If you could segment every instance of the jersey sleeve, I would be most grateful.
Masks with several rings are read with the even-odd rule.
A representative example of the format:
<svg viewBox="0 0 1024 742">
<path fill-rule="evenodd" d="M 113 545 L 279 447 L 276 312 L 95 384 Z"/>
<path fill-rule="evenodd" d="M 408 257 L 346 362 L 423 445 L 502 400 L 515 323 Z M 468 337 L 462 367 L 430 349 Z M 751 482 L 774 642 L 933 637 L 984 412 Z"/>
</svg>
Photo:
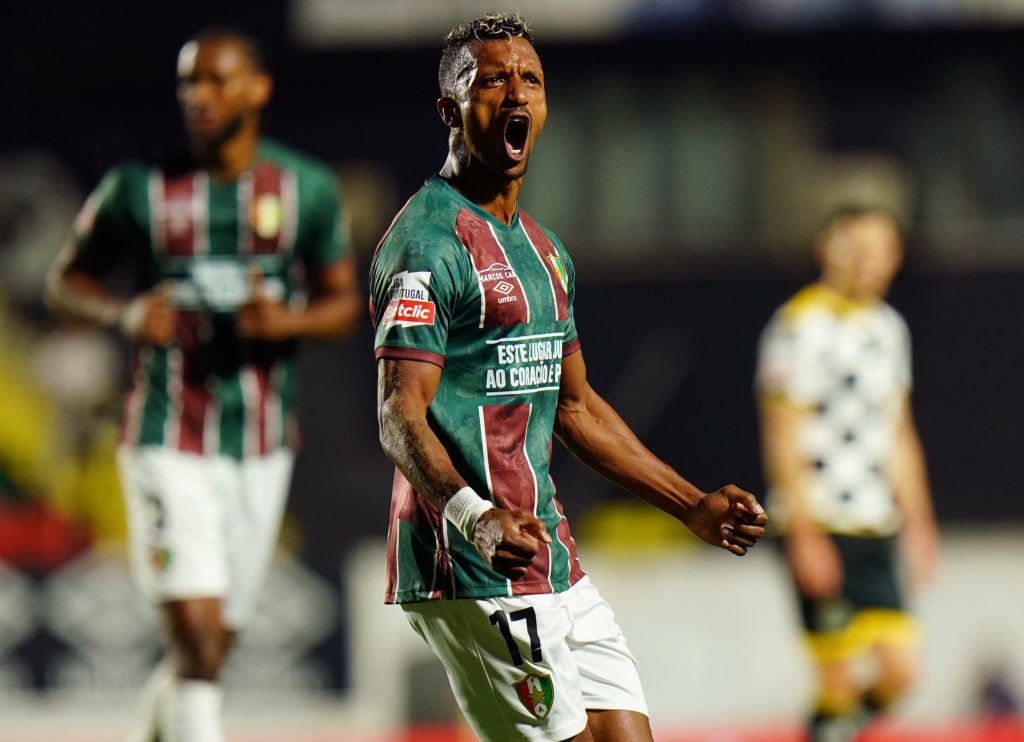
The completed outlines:
<svg viewBox="0 0 1024 742">
<path fill-rule="evenodd" d="M 399 230 L 392 232 L 378 251 L 372 263 L 370 280 L 375 334 L 375 354 L 377 358 L 424 360 L 443 367 L 449 329 L 456 307 L 466 296 L 466 258 L 460 243 L 453 235 L 418 236 L 409 231 Z"/>
<path fill-rule="evenodd" d="M 897 382 L 908 395 L 912 391 L 913 385 L 912 342 L 909 328 L 902 316 L 894 311 L 898 346 L 896 376 Z"/>
<path fill-rule="evenodd" d="M 305 222 L 300 254 L 307 267 L 314 272 L 349 257 L 352 249 L 351 230 L 348 212 L 345 207 L 340 182 L 327 168 L 311 170 L 305 192 L 299 194 L 304 206 L 302 216 Z"/>
<path fill-rule="evenodd" d="M 796 321 L 780 310 L 773 317 L 763 332 L 760 340 L 755 381 L 756 390 L 760 397 L 779 398 L 800 406 L 809 406 L 820 403 L 823 393 L 820 370 L 818 362 L 817 335 L 808 323 Z"/>
<path fill-rule="evenodd" d="M 71 239 L 72 255 L 69 268 L 97 276 L 105 274 L 138 244 L 144 236 L 131 208 L 129 174 L 125 166 L 119 166 L 107 172 L 85 202 L 74 221 Z"/>
</svg>

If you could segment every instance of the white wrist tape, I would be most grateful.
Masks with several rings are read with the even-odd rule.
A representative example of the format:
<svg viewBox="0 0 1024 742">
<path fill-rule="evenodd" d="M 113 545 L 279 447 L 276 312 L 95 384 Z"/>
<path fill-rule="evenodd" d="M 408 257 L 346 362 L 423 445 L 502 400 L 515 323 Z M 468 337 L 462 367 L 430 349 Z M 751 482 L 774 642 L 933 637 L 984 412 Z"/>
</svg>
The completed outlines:
<svg viewBox="0 0 1024 742">
<path fill-rule="evenodd" d="M 456 527 L 469 542 L 473 543 L 475 526 L 481 514 L 495 507 L 491 502 L 480 497 L 472 488 L 467 486 L 460 489 L 446 503 L 444 507 L 444 517 Z"/>
<path fill-rule="evenodd" d="M 123 310 L 120 315 L 119 324 L 119 328 L 126 337 L 134 339 L 138 334 L 146 317 L 147 307 L 147 301 L 145 296 L 138 296 L 131 301 Z"/>
</svg>

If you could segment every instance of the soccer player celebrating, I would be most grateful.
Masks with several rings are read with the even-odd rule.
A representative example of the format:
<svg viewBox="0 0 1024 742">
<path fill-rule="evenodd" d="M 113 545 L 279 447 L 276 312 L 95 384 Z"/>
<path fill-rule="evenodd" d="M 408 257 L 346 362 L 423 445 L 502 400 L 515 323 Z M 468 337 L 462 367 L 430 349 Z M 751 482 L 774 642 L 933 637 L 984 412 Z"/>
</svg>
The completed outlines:
<svg viewBox="0 0 1024 742">
<path fill-rule="evenodd" d="M 489 15 L 452 30 L 445 40 L 440 64 L 438 113 L 449 132 L 449 153 L 443 168 L 408 201 L 379 245 L 371 269 L 381 442 L 396 467 L 389 532 L 387 601 L 401 604 L 409 620 L 443 662 L 458 702 L 472 728 L 483 741 L 542 740 L 649 741 L 652 737 L 637 667 L 611 611 L 580 566 L 571 532 L 549 472 L 553 434 L 585 464 L 683 522 L 702 540 L 742 556 L 763 534 L 767 518 L 754 496 L 732 485 L 704 494 L 648 450 L 607 403 L 589 386 L 573 313 L 575 268 L 559 239 L 518 208 L 517 199 L 532 151 L 546 121 L 545 75 L 526 22 L 514 15 Z"/>
<path fill-rule="evenodd" d="M 293 462 L 296 340 L 303 337 L 338 338 L 352 331 L 362 304 L 335 178 L 330 169 L 260 135 L 260 113 L 271 97 L 272 83 L 257 41 L 231 29 L 208 29 L 184 44 L 178 58 L 178 94 L 188 141 L 187 152 L 153 161 L 129 161 L 112 169 L 87 201 L 76 223 L 73 238 L 51 269 L 48 298 L 58 312 L 120 331 L 137 350 L 125 415 L 119 465 L 129 518 L 131 567 L 144 594 L 158 604 L 163 619 L 166 659 L 148 683 L 145 720 L 131 739 L 149 740 L 157 733 L 163 742 L 218 742 L 223 739 L 219 677 L 233 638 L 249 618 L 273 552 L 287 496 Z M 125 298 L 111 291 L 107 277 L 125 264 L 135 270 L 139 293 Z"/>
<path fill-rule="evenodd" d="M 779 525 L 817 673 L 817 701 L 809 723 L 811 742 L 845 742 L 856 738 L 866 721 L 898 699 L 912 682 L 916 667 L 914 625 L 905 609 L 897 576 L 896 538 L 901 532 L 915 579 L 927 579 L 935 563 L 938 540 L 922 450 L 909 405 L 911 378 L 909 333 L 901 316 L 883 299 L 902 261 L 902 241 L 896 221 L 883 210 L 855 206 L 837 210 L 827 222 L 815 246 L 821 267 L 820 280 L 796 294 L 776 312 L 762 335 L 757 375 L 764 455 L 774 522 Z M 870 659 L 875 671 L 865 680 L 859 666 Z"/>
</svg>

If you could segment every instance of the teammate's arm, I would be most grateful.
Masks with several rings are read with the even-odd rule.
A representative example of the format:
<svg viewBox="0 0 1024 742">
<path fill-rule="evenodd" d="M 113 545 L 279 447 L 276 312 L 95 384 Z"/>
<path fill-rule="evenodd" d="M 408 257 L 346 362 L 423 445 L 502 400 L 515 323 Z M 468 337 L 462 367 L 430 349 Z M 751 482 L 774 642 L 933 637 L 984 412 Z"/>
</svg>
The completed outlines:
<svg viewBox="0 0 1024 742">
<path fill-rule="evenodd" d="M 767 517 L 754 496 L 730 484 L 712 493 L 703 493 L 648 449 L 608 403 L 595 392 L 587 380 L 582 352 L 577 351 L 563 358 L 560 396 L 554 429 L 556 435 L 566 448 L 585 464 L 626 490 L 678 519 L 705 541 L 741 556 L 764 534 Z"/>
<path fill-rule="evenodd" d="M 525 574 L 542 541 L 551 542 L 542 521 L 526 511 L 486 507 L 484 501 L 468 487 L 466 480 L 459 474 L 446 450 L 430 426 L 427 417 L 428 408 L 437 391 L 441 376 L 441 368 L 429 362 L 383 358 L 378 363 L 378 418 L 380 441 L 384 451 L 417 492 L 460 528 L 494 570 L 509 579 L 516 579 Z M 471 519 L 462 516 L 467 513 L 474 513 Z"/>
<path fill-rule="evenodd" d="M 897 430 L 893 473 L 896 497 L 904 519 L 903 536 L 910 562 L 912 579 L 918 583 L 927 581 L 932 576 L 938 557 L 938 530 L 931 497 L 924 452 L 912 413 L 910 401 L 908 396 L 904 401 Z"/>
<path fill-rule="evenodd" d="M 780 508 L 788 514 L 784 539 L 787 559 L 801 593 L 811 598 L 823 598 L 836 594 L 841 588 L 843 579 L 842 566 L 838 553 L 825 531 L 817 524 L 809 504 L 808 482 L 810 474 L 808 466 L 797 445 L 798 433 L 810 414 L 807 408 L 797 405 L 780 395 L 766 394 L 760 398 L 760 406 L 762 451 L 767 479 L 773 496 L 781 499 Z"/>
<path fill-rule="evenodd" d="M 78 243 L 72 241 L 67 243 L 49 269 L 46 282 L 46 302 L 55 312 L 64 317 L 119 331 L 131 340 L 144 344 L 165 346 L 174 342 L 176 313 L 170 301 L 170 283 L 163 283 L 130 299 L 113 295 L 105 287 L 100 277 L 78 265 L 79 249 Z"/>
<path fill-rule="evenodd" d="M 247 337 L 274 341 L 300 337 L 324 339 L 335 339 L 350 335 L 361 312 L 362 300 L 356 276 L 355 260 L 346 258 L 320 269 L 310 277 L 310 301 L 303 308 L 292 308 L 279 299 L 270 298 L 263 290 L 261 274 L 254 272 L 251 276 L 251 299 L 238 310 L 237 320 L 240 334 Z"/>
<path fill-rule="evenodd" d="M 175 340 L 175 312 L 169 301 L 169 284 L 153 287 L 134 297 L 117 296 L 108 291 L 102 279 L 121 262 L 132 258 L 144 237 L 131 206 L 130 173 L 137 170 L 136 165 L 124 164 L 107 172 L 82 206 L 72 227 L 72 233 L 49 268 L 45 290 L 45 300 L 55 312 L 64 317 L 119 331 L 130 339 L 144 344 L 169 345 Z"/>
</svg>

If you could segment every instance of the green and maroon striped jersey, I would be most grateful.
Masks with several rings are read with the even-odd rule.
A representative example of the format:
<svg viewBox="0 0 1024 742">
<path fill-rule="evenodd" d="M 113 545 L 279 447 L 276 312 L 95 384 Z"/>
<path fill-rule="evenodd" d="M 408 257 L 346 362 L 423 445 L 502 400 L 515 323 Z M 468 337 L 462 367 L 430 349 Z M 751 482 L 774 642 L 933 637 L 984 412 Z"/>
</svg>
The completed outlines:
<svg viewBox="0 0 1024 742">
<path fill-rule="evenodd" d="M 435 175 L 410 199 L 385 235 L 373 259 L 370 278 L 376 357 L 431 362 L 443 368 L 439 387 L 429 409 L 429 422 L 462 475 L 476 491 L 502 508 L 529 510 L 546 524 L 554 543 L 542 547 L 527 575 L 512 583 L 490 569 L 464 537 L 396 471 L 392 499 L 389 538 L 387 602 L 410 602 L 443 598 L 474 598 L 564 591 L 583 576 L 569 527 L 549 473 L 553 425 L 557 406 L 563 357 L 579 349 L 572 308 L 574 269 L 559 239 L 520 210 L 509 227 L 466 199 Z"/>
<path fill-rule="evenodd" d="M 286 301 L 302 300 L 302 278 L 349 257 L 347 222 L 343 219 L 336 179 L 330 169 L 277 143 L 262 140 L 253 167 L 232 183 L 218 183 L 186 161 L 126 162 L 108 172 L 84 206 L 76 222 L 74 267 L 102 277 L 124 263 L 138 267 L 140 289 L 170 280 L 172 301 L 178 312 L 175 343 L 167 348 L 145 346 L 137 349 L 124 418 L 123 439 L 128 444 L 167 446 L 191 452 L 240 458 L 294 445 L 295 343 L 242 340 L 236 331 L 235 312 L 250 296 L 251 272 L 262 273 L 264 290 Z"/>
</svg>

